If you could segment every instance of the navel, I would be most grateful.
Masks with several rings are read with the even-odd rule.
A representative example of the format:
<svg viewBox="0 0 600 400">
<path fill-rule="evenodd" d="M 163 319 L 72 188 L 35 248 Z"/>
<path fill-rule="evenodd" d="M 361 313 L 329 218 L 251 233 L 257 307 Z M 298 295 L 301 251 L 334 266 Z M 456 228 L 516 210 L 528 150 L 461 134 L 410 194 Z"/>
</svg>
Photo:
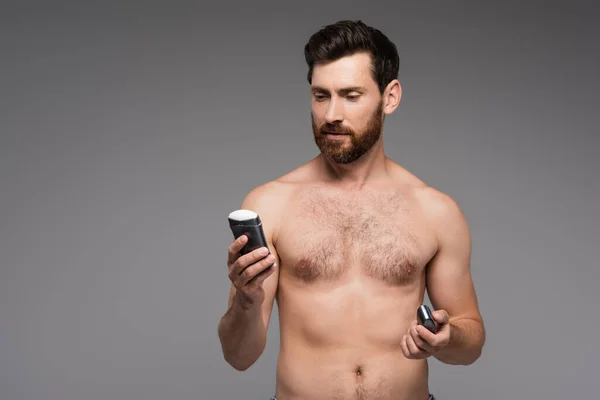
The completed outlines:
<svg viewBox="0 0 600 400">
<path fill-rule="evenodd" d="M 364 400 L 368 398 L 367 393 L 364 382 L 364 371 L 362 367 L 363 366 L 358 366 L 354 369 L 354 373 L 356 377 L 355 389 L 356 395 L 356 400 Z"/>
<path fill-rule="evenodd" d="M 359 379 L 363 379 L 364 377 L 364 375 L 363 370 L 361 366 L 357 366 L 355 369 L 355 373 L 357 378 Z"/>
</svg>

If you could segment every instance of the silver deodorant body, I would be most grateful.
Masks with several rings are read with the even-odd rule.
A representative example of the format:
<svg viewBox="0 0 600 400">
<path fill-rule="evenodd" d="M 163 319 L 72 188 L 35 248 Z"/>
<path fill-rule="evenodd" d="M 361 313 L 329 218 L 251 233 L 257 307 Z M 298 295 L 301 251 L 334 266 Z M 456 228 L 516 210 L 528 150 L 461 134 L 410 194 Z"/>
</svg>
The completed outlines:
<svg viewBox="0 0 600 400">
<path fill-rule="evenodd" d="M 438 325 L 433 318 L 432 313 L 430 309 L 427 305 L 423 304 L 418 308 L 417 313 L 417 317 L 418 323 L 426 328 L 433 333 L 436 333 L 438 329 Z"/>
</svg>

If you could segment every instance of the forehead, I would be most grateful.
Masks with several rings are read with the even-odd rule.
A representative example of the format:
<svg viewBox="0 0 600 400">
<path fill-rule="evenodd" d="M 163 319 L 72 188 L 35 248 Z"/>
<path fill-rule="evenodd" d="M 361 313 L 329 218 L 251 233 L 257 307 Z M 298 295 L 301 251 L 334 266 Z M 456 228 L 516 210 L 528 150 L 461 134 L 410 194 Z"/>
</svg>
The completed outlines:
<svg viewBox="0 0 600 400">
<path fill-rule="evenodd" d="M 376 88 L 377 84 L 373 78 L 372 71 L 371 56 L 367 53 L 357 53 L 325 64 L 319 64 L 314 66 L 312 77 L 312 85 L 315 86 L 336 90 L 340 88 L 352 86 L 364 86 L 370 89 Z"/>
</svg>

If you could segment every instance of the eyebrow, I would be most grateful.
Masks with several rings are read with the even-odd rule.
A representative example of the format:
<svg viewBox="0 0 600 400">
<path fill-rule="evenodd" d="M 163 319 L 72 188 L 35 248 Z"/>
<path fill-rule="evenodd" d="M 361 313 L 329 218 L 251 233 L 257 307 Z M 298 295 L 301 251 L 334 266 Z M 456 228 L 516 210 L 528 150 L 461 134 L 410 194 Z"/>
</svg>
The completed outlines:
<svg viewBox="0 0 600 400">
<path fill-rule="evenodd" d="M 338 94 L 343 95 L 347 94 L 354 91 L 365 92 L 366 90 L 367 89 L 361 86 L 352 86 L 350 87 L 345 87 L 338 90 Z M 330 92 L 329 90 L 319 86 L 313 86 L 311 90 L 314 92 L 323 92 L 329 94 Z"/>
</svg>

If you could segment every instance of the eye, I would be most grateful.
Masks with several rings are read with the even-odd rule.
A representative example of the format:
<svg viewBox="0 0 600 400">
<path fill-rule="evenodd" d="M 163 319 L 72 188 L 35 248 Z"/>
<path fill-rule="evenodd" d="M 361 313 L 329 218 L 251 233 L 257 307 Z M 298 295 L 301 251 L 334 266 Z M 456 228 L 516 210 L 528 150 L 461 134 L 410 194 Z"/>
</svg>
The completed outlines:
<svg viewBox="0 0 600 400">
<path fill-rule="evenodd" d="M 350 101 L 357 101 L 359 99 L 360 95 L 347 95 L 346 98 Z"/>
<path fill-rule="evenodd" d="M 314 97 L 316 101 L 323 101 L 328 97 L 322 94 L 317 94 L 319 93 L 315 94 L 314 93 Z"/>
</svg>

